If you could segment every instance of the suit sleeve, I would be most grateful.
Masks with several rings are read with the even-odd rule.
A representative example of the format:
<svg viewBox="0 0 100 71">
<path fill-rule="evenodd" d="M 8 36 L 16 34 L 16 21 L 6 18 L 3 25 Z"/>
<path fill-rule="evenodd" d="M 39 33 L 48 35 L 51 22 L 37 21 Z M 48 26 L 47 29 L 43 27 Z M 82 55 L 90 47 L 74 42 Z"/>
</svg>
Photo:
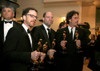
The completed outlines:
<svg viewBox="0 0 100 71">
<path fill-rule="evenodd" d="M 60 44 L 60 43 L 63 39 L 62 34 L 62 30 L 58 30 L 56 33 L 55 37 L 56 39 L 56 44 L 55 48 L 57 51 L 58 52 L 62 50 L 62 48 Z"/>
</svg>

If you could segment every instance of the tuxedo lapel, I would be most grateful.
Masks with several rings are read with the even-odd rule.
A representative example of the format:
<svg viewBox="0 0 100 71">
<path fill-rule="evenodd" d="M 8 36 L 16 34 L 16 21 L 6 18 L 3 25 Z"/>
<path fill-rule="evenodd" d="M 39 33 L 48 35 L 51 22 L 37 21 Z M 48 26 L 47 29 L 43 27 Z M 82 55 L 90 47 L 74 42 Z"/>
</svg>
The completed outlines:
<svg viewBox="0 0 100 71">
<path fill-rule="evenodd" d="M 16 25 L 15 23 L 17 22 L 13 21 L 13 26 L 17 26 Z"/>
<path fill-rule="evenodd" d="M 52 42 L 54 38 L 54 34 L 52 28 L 51 30 L 51 40 Z"/>
<path fill-rule="evenodd" d="M 51 44 L 49 38 L 43 25 L 42 24 L 41 30 L 42 30 L 41 34 L 44 34 L 41 36 L 44 36 L 44 39 L 42 39 L 46 41 L 43 43 L 47 42 L 49 43 L 47 43 L 49 48 L 51 47 Z"/>
<path fill-rule="evenodd" d="M 66 29 L 66 34 L 67 40 L 68 38 L 71 42 L 71 38 L 73 40 L 72 41 L 76 39 L 76 36 L 74 32 L 73 31 L 74 35 L 74 38 L 72 37 L 73 35 L 73 34 L 70 33 L 68 27 Z M 76 29 L 75 28 L 75 30 L 76 30 Z"/>
<path fill-rule="evenodd" d="M 80 37 L 80 30 L 76 27 L 74 35 L 74 39 L 76 39 L 76 31 L 79 35 Z M 79 38 L 79 37 L 78 36 L 78 38 Z"/>
<path fill-rule="evenodd" d="M 68 27 L 66 29 L 66 34 L 67 32 L 66 37 L 68 33 L 69 35 L 70 33 Z"/>
<path fill-rule="evenodd" d="M 75 30 L 74 37 L 74 41 L 76 38 L 76 30 L 78 33 L 78 28 L 76 28 Z"/>
<path fill-rule="evenodd" d="M 72 39 L 71 38 L 70 33 L 68 27 L 65 29 L 67 41 L 68 40 Z"/>
<path fill-rule="evenodd" d="M 22 26 L 20 30 L 22 31 L 23 37 L 25 37 L 25 40 L 29 42 L 28 43 L 30 46 L 31 48 L 31 45 L 29 37 L 27 33 L 23 27 Z"/>
<path fill-rule="evenodd" d="M 44 38 L 48 43 L 49 41 L 49 39 L 45 29 L 43 25 L 41 27 L 42 33 L 44 37 Z"/>
</svg>

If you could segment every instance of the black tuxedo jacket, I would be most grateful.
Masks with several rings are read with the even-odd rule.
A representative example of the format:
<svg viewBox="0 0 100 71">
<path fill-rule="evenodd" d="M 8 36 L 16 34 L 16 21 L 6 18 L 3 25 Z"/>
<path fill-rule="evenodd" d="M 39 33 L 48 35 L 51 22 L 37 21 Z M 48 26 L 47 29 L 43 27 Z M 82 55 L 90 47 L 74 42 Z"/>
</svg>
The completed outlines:
<svg viewBox="0 0 100 71">
<path fill-rule="evenodd" d="M 56 38 L 57 48 L 55 48 L 59 51 L 63 49 L 62 48 L 60 45 L 61 40 L 62 41 L 64 37 L 63 38 L 63 33 L 65 30 L 66 34 L 66 39 L 64 40 L 67 40 L 67 44 L 66 45 L 68 51 L 68 55 L 69 54 L 73 55 L 76 51 L 76 47 L 77 49 L 75 41 L 76 37 L 75 33 L 74 36 L 74 37 L 73 41 L 69 32 L 68 27 L 65 28 L 60 30 L 59 29 L 56 33 Z M 86 45 L 87 44 L 85 38 L 86 40 L 86 35 L 83 29 L 77 28 L 76 28 L 75 32 L 77 30 L 79 35 L 78 38 L 80 41 L 81 39 L 81 46 L 83 49 Z"/>
<path fill-rule="evenodd" d="M 41 38 L 42 40 L 42 45 L 46 43 L 44 42 L 47 42 L 48 48 L 48 49 L 52 48 L 51 42 L 50 42 L 47 34 L 45 29 L 43 25 L 42 25 L 35 27 L 32 32 L 33 40 L 34 41 L 33 45 L 36 50 L 38 47 L 38 43 Z M 53 41 L 55 37 L 55 32 L 52 28 L 51 30 L 51 41 Z M 42 48 L 41 47 L 41 49 L 42 49 Z"/>
<path fill-rule="evenodd" d="M 3 56 L 5 61 L 4 61 L 6 64 L 6 69 L 9 71 L 28 71 L 28 68 L 31 62 L 31 52 L 32 50 L 28 35 L 22 26 L 21 25 L 18 27 L 14 26 L 14 27 L 10 29 L 7 35 L 6 40 L 4 44 L 3 51 Z"/>
<path fill-rule="evenodd" d="M 43 25 L 42 25 L 35 27 L 32 32 L 33 36 L 33 42 L 34 40 L 33 45 L 36 51 L 38 47 L 38 43 L 40 39 L 42 39 L 41 44 L 42 42 L 42 46 L 40 50 L 42 53 L 43 51 L 43 46 L 47 41 L 47 46 L 48 46 L 46 51 L 44 52 L 47 53 L 47 52 L 51 47 L 52 49 L 52 41 L 54 40 L 55 36 L 55 32 L 52 28 L 51 31 L 51 43 L 50 41 L 47 34 L 45 29 Z M 46 57 L 45 56 L 44 62 L 42 66 L 44 67 L 42 68 L 40 68 L 39 71 L 52 71 L 50 70 L 55 71 L 53 70 L 54 68 L 53 69 L 54 65 L 53 64 L 49 65 L 48 61 L 50 60 L 47 54 Z"/>
<path fill-rule="evenodd" d="M 0 56 L 1 56 L 0 60 L 0 64 L 3 65 L 2 62 L 3 64 L 2 57 L 3 54 L 2 53 L 4 45 L 4 21 L 0 21 Z M 20 24 L 14 21 L 13 22 L 13 26 L 17 26 L 16 27 L 20 25 Z M 1 68 L 3 68 L 2 66 Z"/>
</svg>

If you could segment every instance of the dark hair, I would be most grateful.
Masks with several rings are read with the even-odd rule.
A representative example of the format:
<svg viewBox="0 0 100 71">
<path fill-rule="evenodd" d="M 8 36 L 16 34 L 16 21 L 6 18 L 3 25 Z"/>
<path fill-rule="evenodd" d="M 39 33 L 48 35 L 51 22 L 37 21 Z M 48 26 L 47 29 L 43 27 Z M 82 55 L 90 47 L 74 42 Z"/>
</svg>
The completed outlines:
<svg viewBox="0 0 100 71">
<path fill-rule="evenodd" d="M 27 14 L 29 11 L 29 10 L 33 10 L 37 12 L 38 14 L 38 11 L 34 8 L 27 8 L 23 10 L 22 16 Z"/>
<path fill-rule="evenodd" d="M 65 22 L 61 22 L 59 25 L 59 29 L 62 29 L 60 28 L 66 24 Z"/>
<path fill-rule="evenodd" d="M 44 12 L 43 16 L 44 18 L 47 12 Z"/>
<path fill-rule="evenodd" d="M 76 11 L 73 10 L 69 12 L 68 13 L 66 16 L 66 21 L 69 25 L 69 19 L 71 19 L 73 15 L 78 14 L 78 15 L 80 14 Z"/>
<path fill-rule="evenodd" d="M 90 26 L 88 22 L 84 22 L 85 26 L 84 24 L 83 28 L 88 29 L 90 29 Z"/>
</svg>

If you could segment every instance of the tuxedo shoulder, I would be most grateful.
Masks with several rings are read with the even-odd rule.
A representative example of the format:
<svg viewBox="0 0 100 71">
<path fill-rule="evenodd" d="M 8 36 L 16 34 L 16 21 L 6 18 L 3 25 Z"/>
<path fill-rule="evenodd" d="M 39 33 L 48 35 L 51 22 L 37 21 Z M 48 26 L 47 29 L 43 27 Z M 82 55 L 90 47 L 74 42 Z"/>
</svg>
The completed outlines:
<svg viewBox="0 0 100 71">
<path fill-rule="evenodd" d="M 18 23 L 19 22 L 13 21 L 14 23 Z"/>
<path fill-rule="evenodd" d="M 8 31 L 19 31 L 20 29 L 20 27 L 13 27 Z"/>
<path fill-rule="evenodd" d="M 41 30 L 40 26 L 36 26 L 32 29 L 32 33 L 36 33 L 41 31 Z"/>
<path fill-rule="evenodd" d="M 21 32 L 20 31 L 18 28 L 14 27 L 13 27 L 8 31 L 8 35 L 13 33 L 13 35 L 17 35 Z"/>
<path fill-rule="evenodd" d="M 83 28 L 78 28 L 78 30 L 85 32 L 87 30 Z"/>
<path fill-rule="evenodd" d="M 21 26 L 21 24 L 15 21 L 13 21 L 13 24 L 20 24 Z"/>
<path fill-rule="evenodd" d="M 36 26 L 33 28 L 38 29 L 39 29 L 44 26 L 41 25 Z"/>
<path fill-rule="evenodd" d="M 31 30 L 35 30 L 35 31 L 40 29 L 42 27 L 38 26 L 36 26 Z"/>
<path fill-rule="evenodd" d="M 51 28 L 51 29 L 54 33 L 56 31 Z"/>
</svg>

